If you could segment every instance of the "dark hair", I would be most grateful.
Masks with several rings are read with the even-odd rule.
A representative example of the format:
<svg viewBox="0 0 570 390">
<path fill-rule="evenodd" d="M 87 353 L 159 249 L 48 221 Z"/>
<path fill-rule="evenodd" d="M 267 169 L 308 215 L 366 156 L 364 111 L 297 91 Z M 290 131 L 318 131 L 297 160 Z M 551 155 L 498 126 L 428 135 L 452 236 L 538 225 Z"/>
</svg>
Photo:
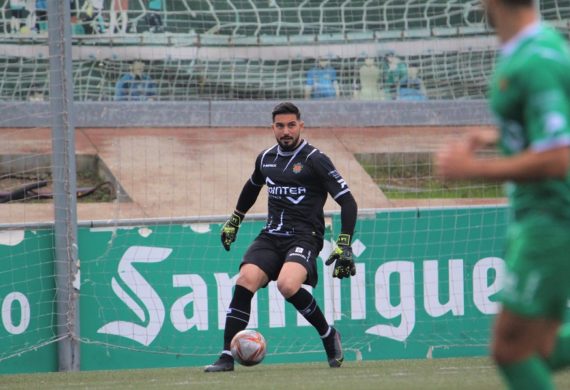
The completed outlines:
<svg viewBox="0 0 570 390">
<path fill-rule="evenodd" d="M 301 114 L 299 108 L 292 103 L 290 102 L 283 102 L 274 107 L 273 111 L 272 112 L 272 120 L 274 121 L 276 116 L 280 114 L 295 114 L 298 121 L 301 117 Z"/>
</svg>

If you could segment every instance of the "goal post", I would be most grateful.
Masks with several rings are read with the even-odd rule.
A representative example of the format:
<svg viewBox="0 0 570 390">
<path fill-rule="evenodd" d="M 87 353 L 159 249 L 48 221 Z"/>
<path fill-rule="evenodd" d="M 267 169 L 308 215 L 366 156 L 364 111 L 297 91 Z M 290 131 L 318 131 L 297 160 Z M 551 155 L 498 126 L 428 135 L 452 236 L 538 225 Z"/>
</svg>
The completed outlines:
<svg viewBox="0 0 570 390">
<path fill-rule="evenodd" d="M 54 224 L 54 250 L 56 305 L 56 332 L 58 340 L 59 371 L 78 371 L 80 367 L 79 346 L 80 331 L 79 314 L 79 297 L 74 285 L 80 284 L 78 266 L 77 215 L 76 203 L 77 199 L 73 90 L 70 13 L 70 2 L 49 1 L 48 5 L 47 16 L 50 21 L 49 25 L 50 93 L 52 137 L 52 161 Z"/>
</svg>

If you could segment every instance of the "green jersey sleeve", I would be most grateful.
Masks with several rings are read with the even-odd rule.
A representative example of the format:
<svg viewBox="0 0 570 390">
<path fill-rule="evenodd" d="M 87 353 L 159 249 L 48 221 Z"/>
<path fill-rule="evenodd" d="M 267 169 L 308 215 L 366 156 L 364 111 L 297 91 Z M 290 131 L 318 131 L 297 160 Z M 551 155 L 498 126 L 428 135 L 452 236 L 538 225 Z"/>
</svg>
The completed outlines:
<svg viewBox="0 0 570 390">
<path fill-rule="evenodd" d="M 570 100 L 568 95 L 560 81 L 562 79 L 559 74 L 562 70 L 556 59 L 544 58 L 545 52 L 535 61 L 529 62 L 529 68 L 525 75 L 525 83 L 528 89 L 523 96 L 527 97 L 523 103 L 523 111 L 527 134 L 531 150 L 542 151 L 558 147 L 570 145 Z"/>
</svg>

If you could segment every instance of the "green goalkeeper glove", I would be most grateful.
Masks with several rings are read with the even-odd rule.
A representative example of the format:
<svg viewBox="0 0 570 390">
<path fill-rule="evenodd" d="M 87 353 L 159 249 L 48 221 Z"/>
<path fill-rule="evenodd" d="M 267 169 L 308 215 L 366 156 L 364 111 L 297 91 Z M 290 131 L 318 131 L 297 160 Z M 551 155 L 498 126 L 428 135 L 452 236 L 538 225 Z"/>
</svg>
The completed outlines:
<svg viewBox="0 0 570 390">
<path fill-rule="evenodd" d="M 346 234 L 340 234 L 336 242 L 337 246 L 330 255 L 325 263 L 327 266 L 335 263 L 333 274 L 333 276 L 341 279 L 345 277 L 348 278 L 356 274 L 356 270 L 353 258 L 352 249 L 350 243 L 350 235 Z"/>
<path fill-rule="evenodd" d="M 242 219 L 235 211 L 224 225 L 223 225 L 221 233 L 221 238 L 222 244 L 225 250 L 229 252 L 231 244 L 236 240 L 237 233 L 239 229 Z"/>
</svg>

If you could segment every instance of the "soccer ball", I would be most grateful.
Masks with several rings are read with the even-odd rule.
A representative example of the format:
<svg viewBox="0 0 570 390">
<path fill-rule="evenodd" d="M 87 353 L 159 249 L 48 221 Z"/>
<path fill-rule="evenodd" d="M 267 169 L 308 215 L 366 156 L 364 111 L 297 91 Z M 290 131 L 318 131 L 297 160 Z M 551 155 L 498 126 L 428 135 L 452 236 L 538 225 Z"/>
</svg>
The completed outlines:
<svg viewBox="0 0 570 390">
<path fill-rule="evenodd" d="M 242 330 L 234 336 L 231 342 L 230 347 L 232 355 L 237 362 L 245 366 L 252 366 L 260 363 L 264 358 L 266 354 L 266 342 L 262 334 L 255 330 Z"/>
</svg>

